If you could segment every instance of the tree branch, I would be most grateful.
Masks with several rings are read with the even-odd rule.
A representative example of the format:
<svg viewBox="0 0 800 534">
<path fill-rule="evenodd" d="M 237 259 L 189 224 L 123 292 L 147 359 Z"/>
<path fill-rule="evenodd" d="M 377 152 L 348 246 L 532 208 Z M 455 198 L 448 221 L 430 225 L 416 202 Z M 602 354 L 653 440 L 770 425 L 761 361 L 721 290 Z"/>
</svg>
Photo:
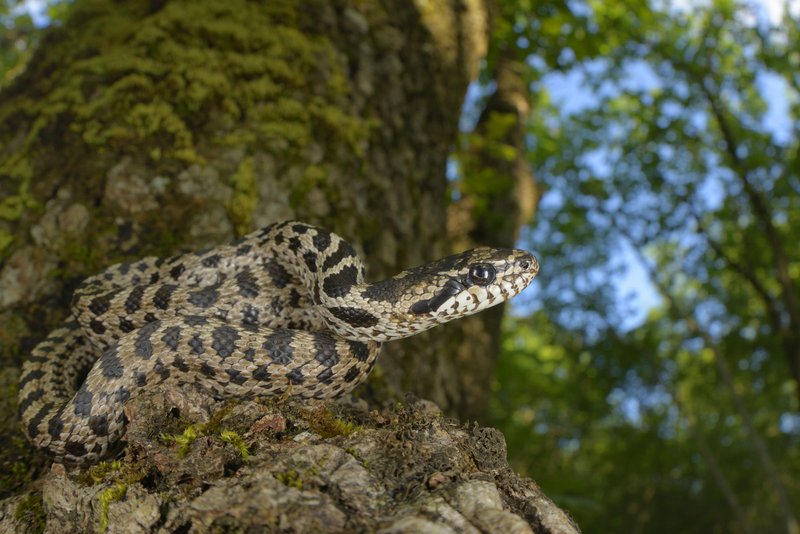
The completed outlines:
<svg viewBox="0 0 800 534">
<path fill-rule="evenodd" d="M 800 524 L 794 514 L 791 501 L 764 442 L 756 430 L 753 420 L 741 396 L 736 390 L 732 373 L 728 364 L 711 335 L 699 325 L 692 313 L 686 311 L 663 283 L 653 267 L 646 259 L 641 251 L 641 246 L 623 225 L 614 224 L 622 236 L 630 242 L 631 246 L 653 283 L 669 305 L 675 317 L 683 319 L 689 328 L 690 332 L 699 337 L 707 348 L 711 350 L 719 377 L 734 404 L 735 409 L 741 419 L 746 435 L 779 503 L 780 511 L 789 534 L 800 534 Z"/>
</svg>

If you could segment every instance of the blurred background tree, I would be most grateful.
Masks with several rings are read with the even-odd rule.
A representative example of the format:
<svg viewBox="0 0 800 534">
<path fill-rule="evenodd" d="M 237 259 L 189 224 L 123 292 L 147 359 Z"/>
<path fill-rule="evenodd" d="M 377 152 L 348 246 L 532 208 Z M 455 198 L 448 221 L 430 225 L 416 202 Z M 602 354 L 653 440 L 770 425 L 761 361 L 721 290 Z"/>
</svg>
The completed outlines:
<svg viewBox="0 0 800 534">
<path fill-rule="evenodd" d="M 798 107 L 800 103 L 800 7 L 797 2 L 665 1 L 632 2 L 499 0 L 495 3 L 492 47 L 464 110 L 461 142 L 454 150 L 451 167 L 452 207 L 471 211 L 478 225 L 459 229 L 457 209 L 450 214 L 451 230 L 460 243 L 478 242 L 490 230 L 537 252 L 544 265 L 534 288 L 506 321 L 501 356 L 494 375 L 491 417 L 505 432 L 514 466 L 531 476 L 589 532 L 798 532 L 800 501 L 800 253 L 793 240 L 800 239 L 800 165 L 798 161 Z M 13 0 L 0 4 L 0 86 L 20 71 L 39 36 L 31 18 Z M 531 195 L 533 170 L 540 200 L 535 221 L 529 221 L 533 206 L 523 206 L 508 217 L 532 222 L 520 236 L 506 218 L 496 216 L 510 195 Z M 52 3 L 49 19 L 57 21 L 69 4 Z"/>
<path fill-rule="evenodd" d="M 800 508 L 800 418 L 798 408 L 800 373 L 800 254 L 793 240 L 800 238 L 800 181 L 798 160 L 799 14 L 797 3 L 783 5 L 771 14 L 761 2 L 585 2 L 537 4 L 533 17 L 526 2 L 506 2 L 509 35 L 524 63 L 534 106 L 527 134 L 528 159 L 543 192 L 535 223 L 522 240 L 541 255 L 543 268 L 535 291 L 507 324 L 492 408 L 496 423 L 505 431 L 516 466 L 530 474 L 590 532 L 798 532 L 797 512 Z"/>
</svg>

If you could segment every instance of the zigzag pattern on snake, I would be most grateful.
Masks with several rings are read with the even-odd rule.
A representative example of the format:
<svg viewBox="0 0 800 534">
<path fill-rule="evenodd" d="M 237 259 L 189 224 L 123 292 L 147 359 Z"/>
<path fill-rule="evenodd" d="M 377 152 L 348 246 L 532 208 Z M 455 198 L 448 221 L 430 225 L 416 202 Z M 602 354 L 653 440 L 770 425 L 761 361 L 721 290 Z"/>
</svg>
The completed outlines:
<svg viewBox="0 0 800 534">
<path fill-rule="evenodd" d="M 291 395 L 311 399 L 331 399 L 349 392 L 367 377 L 379 353 L 381 342 L 407 337 L 453 319 L 466 316 L 509 299 L 529 285 L 538 271 L 538 261 L 526 251 L 506 249 L 478 248 L 405 271 L 389 279 L 370 284 L 364 283 L 364 267 L 351 245 L 337 235 L 305 223 L 290 221 L 269 226 L 232 244 L 166 259 L 150 257 L 132 263 L 118 264 L 84 281 L 75 293 L 72 316 L 35 348 L 21 370 L 19 402 L 22 426 L 30 441 L 61 462 L 88 464 L 98 461 L 121 439 L 125 428 L 124 404 L 147 387 L 166 381 L 197 384 L 217 398 Z"/>
</svg>

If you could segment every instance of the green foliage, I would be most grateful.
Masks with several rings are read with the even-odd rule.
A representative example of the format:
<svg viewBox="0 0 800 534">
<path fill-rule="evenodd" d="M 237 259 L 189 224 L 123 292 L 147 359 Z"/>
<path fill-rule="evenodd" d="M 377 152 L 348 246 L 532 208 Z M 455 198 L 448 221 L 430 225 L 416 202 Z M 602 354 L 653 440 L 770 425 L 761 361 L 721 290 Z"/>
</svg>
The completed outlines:
<svg viewBox="0 0 800 534">
<path fill-rule="evenodd" d="M 800 253 L 793 243 L 800 238 L 800 189 L 797 124 L 800 100 L 797 72 L 800 20 L 786 15 L 779 27 L 755 18 L 742 2 L 712 1 L 680 12 L 661 3 L 591 2 L 539 5 L 533 20 L 526 20 L 522 2 L 503 2 L 515 35 L 532 35 L 518 53 L 529 56 L 527 75 L 536 93 L 530 157 L 544 194 L 529 244 L 543 260 L 531 317 L 510 322 L 497 379 L 493 413 L 507 435 L 511 459 L 572 513 L 588 532 L 745 532 L 792 531 L 800 505 L 800 430 L 797 416 L 800 363 Z M 541 78 L 561 71 L 582 80 L 589 97 L 564 112 L 547 92 Z M 635 309 L 618 293 L 617 282 L 637 275 L 656 295 L 649 317 L 632 319 Z M 786 95 L 785 124 L 778 130 L 764 86 L 768 81 Z"/>
</svg>

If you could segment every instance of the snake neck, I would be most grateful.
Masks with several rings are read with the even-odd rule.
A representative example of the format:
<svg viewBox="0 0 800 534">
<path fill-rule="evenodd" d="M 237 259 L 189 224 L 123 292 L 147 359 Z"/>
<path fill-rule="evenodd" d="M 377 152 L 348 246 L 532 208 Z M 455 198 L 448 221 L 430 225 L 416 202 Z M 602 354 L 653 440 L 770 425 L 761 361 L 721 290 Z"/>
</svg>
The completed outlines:
<svg viewBox="0 0 800 534">
<path fill-rule="evenodd" d="M 364 265 L 351 245 L 336 234 L 301 222 L 285 222 L 264 230 L 263 244 L 273 247 L 285 264 L 293 268 L 292 274 L 304 286 L 322 319 L 330 330 L 347 339 L 358 341 L 366 340 L 387 341 L 411 336 L 445 322 L 471 314 L 500 303 L 522 291 L 532 280 L 538 270 L 536 260 L 528 253 L 520 250 L 480 248 L 453 255 L 425 265 L 406 270 L 390 278 L 372 283 L 364 283 Z M 479 285 L 470 276 L 470 269 L 476 266 L 489 266 L 494 274 L 490 284 Z"/>
</svg>

